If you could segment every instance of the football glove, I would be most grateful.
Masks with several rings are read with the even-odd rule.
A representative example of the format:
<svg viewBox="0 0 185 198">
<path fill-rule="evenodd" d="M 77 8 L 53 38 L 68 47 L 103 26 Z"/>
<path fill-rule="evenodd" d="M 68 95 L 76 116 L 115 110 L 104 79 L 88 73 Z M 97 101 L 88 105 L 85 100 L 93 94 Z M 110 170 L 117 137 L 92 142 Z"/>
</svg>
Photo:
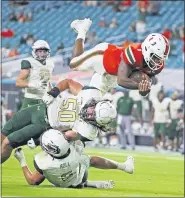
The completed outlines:
<svg viewBox="0 0 185 198">
<path fill-rule="evenodd" d="M 42 99 L 45 104 L 48 105 L 52 103 L 55 98 L 51 95 L 50 95 L 47 93 L 45 93 Z"/>
<path fill-rule="evenodd" d="M 32 137 L 27 143 L 27 146 L 32 149 L 35 149 L 37 147 Z"/>
</svg>

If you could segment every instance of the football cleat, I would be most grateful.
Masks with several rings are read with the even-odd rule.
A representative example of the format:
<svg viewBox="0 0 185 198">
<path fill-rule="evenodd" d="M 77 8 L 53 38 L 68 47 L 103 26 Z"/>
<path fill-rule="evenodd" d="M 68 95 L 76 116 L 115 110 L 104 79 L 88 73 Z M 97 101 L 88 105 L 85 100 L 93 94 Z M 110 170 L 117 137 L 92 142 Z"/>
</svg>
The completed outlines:
<svg viewBox="0 0 185 198">
<path fill-rule="evenodd" d="M 92 23 L 92 21 L 88 18 L 83 19 L 85 20 L 78 20 L 78 19 L 73 21 L 70 26 L 77 34 L 80 30 L 82 31 L 83 29 L 86 33 L 88 31 Z"/>
<path fill-rule="evenodd" d="M 105 189 L 110 189 L 114 188 L 115 183 L 114 182 L 113 180 L 108 180 L 110 181 L 101 181 L 101 182 L 96 184 L 97 189 L 98 188 Z"/>
<path fill-rule="evenodd" d="M 123 163 L 124 165 L 124 171 L 130 174 L 132 174 L 134 171 L 134 158 L 131 156 L 127 157 L 127 160 Z"/>
</svg>

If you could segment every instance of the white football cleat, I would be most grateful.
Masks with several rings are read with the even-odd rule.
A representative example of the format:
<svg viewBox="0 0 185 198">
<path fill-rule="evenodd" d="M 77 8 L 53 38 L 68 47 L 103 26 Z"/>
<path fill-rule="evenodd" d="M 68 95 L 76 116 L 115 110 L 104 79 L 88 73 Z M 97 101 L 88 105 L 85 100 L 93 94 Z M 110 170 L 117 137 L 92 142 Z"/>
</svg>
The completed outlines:
<svg viewBox="0 0 185 198">
<path fill-rule="evenodd" d="M 134 158 L 132 156 L 128 156 L 126 161 L 122 164 L 124 164 L 124 171 L 130 174 L 132 174 L 134 171 Z"/>
<path fill-rule="evenodd" d="M 88 18 L 83 19 L 85 20 L 78 20 L 78 19 L 73 21 L 70 26 L 77 34 L 79 31 L 85 31 L 86 33 L 89 29 L 92 23 L 92 21 Z"/>
<path fill-rule="evenodd" d="M 25 158 L 24 153 L 22 150 L 22 148 L 17 148 L 15 151 L 14 155 L 17 160 L 20 161 Z"/>
<path fill-rule="evenodd" d="M 101 181 L 98 183 L 96 185 L 97 188 L 106 189 L 112 189 L 113 188 L 115 184 L 113 180 L 108 180 L 110 181 Z"/>
</svg>

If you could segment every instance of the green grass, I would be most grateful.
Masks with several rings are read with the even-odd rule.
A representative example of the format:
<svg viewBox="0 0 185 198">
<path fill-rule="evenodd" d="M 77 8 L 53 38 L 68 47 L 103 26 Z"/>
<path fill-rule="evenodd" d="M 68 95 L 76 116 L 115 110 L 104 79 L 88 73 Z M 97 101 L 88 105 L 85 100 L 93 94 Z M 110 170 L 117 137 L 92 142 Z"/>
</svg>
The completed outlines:
<svg viewBox="0 0 185 198">
<path fill-rule="evenodd" d="M 131 154 L 135 157 L 135 173 L 131 175 L 117 170 L 103 170 L 92 168 L 89 171 L 89 180 L 109 180 L 111 179 L 115 181 L 115 188 L 106 190 L 102 189 L 67 189 L 57 188 L 49 184 L 49 182 L 45 181 L 39 186 L 31 186 L 27 185 L 20 167 L 17 161 L 13 156 L 6 162 L 2 166 L 2 196 L 40 196 L 49 197 L 53 196 L 64 197 L 74 197 L 78 196 L 81 197 L 85 196 L 92 197 L 125 196 L 135 196 L 140 197 L 147 196 L 184 197 L 184 160 L 183 156 L 166 154 L 152 153 L 130 152 L 116 150 L 96 149 L 87 149 L 86 152 L 90 155 L 97 155 L 109 158 L 121 162 L 127 158 L 125 157 Z M 24 150 L 26 155 L 27 162 L 31 169 L 34 170 L 33 165 L 33 155 L 40 150 L 31 150 L 24 146 Z"/>
</svg>

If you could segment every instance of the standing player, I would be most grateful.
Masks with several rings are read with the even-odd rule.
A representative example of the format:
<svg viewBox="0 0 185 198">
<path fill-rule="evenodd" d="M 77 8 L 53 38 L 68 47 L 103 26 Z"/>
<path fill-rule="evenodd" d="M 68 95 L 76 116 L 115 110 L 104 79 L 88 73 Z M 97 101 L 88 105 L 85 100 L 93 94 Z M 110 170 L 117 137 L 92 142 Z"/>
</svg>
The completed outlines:
<svg viewBox="0 0 185 198">
<path fill-rule="evenodd" d="M 51 128 L 58 130 L 65 133 L 65 138 L 72 141 L 78 139 L 85 141 L 90 141 L 94 140 L 100 131 L 107 131 L 107 128 L 111 122 L 115 119 L 116 115 L 116 110 L 113 106 L 109 100 L 102 100 L 100 91 L 95 88 L 91 87 L 84 87 L 80 84 L 70 79 L 65 79 L 58 84 L 56 88 L 55 86 L 49 93 L 53 96 L 57 96 L 59 92 L 63 92 L 48 106 L 44 103 L 45 104 L 34 105 L 30 107 L 24 109 L 16 113 L 5 125 L 2 130 L 1 137 L 2 141 L 1 154 L 1 163 L 5 162 L 10 156 L 13 149 L 26 144 L 29 139 L 33 138 L 38 139 L 42 133 L 48 129 Z M 68 89 L 70 93 L 67 92 Z"/>
<path fill-rule="evenodd" d="M 162 90 L 158 92 L 157 97 L 152 100 L 152 104 L 151 117 L 151 125 L 153 122 L 154 126 L 154 147 L 157 152 L 158 149 L 159 142 L 162 141 L 163 147 L 163 149 L 166 149 L 166 144 L 167 128 L 166 126 L 169 119 L 170 119 L 169 106 L 170 102 L 170 98 L 165 97 L 165 94 Z"/>
<path fill-rule="evenodd" d="M 48 91 L 51 87 L 50 81 L 52 73 L 54 66 L 53 62 L 49 59 L 50 55 L 50 48 L 47 42 L 43 40 L 38 40 L 33 44 L 32 49 L 32 57 L 21 61 L 21 70 L 19 75 L 16 81 L 16 86 L 18 87 L 25 88 L 25 93 L 22 106 L 21 109 L 28 107 L 33 105 L 42 103 L 42 98 L 45 92 Z"/>
<path fill-rule="evenodd" d="M 150 77 L 155 75 L 161 72 L 164 67 L 165 61 L 168 56 L 170 48 L 168 40 L 162 35 L 158 33 L 149 34 L 143 43 L 138 43 L 132 44 L 125 48 L 123 47 L 119 47 L 115 45 L 107 43 L 101 43 L 97 45 L 93 48 L 85 52 L 84 51 L 84 43 L 87 32 L 91 25 L 92 21 L 89 19 L 82 20 L 76 20 L 71 23 L 71 27 L 74 31 L 78 33 L 73 50 L 73 54 L 72 59 L 70 63 L 70 68 L 76 70 L 92 70 L 94 73 L 91 80 L 90 84 L 96 87 L 102 91 L 102 94 L 104 94 L 110 89 L 116 86 L 117 84 L 125 88 L 132 89 L 138 89 L 141 95 L 145 95 L 150 92 L 151 85 L 146 75 L 143 75 L 143 80 L 139 83 L 130 78 L 129 77 L 133 71 L 140 71 L 145 73 Z"/>
<path fill-rule="evenodd" d="M 90 187 L 99 188 L 113 188 L 114 183 L 112 180 L 108 181 L 87 181 L 88 173 L 88 168 L 93 167 L 101 169 L 116 169 L 132 174 L 134 170 L 134 158 L 130 156 L 124 163 L 120 163 L 115 161 L 100 157 L 94 156 L 88 156 L 83 154 L 84 146 L 81 141 L 76 141 L 71 143 L 71 146 L 69 143 L 64 137 L 62 133 L 56 130 L 50 129 L 44 133 L 41 137 L 41 147 L 43 151 L 35 155 L 34 160 L 34 164 L 36 171 L 32 173 L 29 169 L 26 162 L 23 151 L 20 148 L 16 150 L 14 155 L 19 162 L 22 168 L 25 178 L 30 185 L 38 185 L 46 179 L 51 183 L 57 187 L 62 187 L 69 188 L 67 187 L 76 188 Z"/>
</svg>

